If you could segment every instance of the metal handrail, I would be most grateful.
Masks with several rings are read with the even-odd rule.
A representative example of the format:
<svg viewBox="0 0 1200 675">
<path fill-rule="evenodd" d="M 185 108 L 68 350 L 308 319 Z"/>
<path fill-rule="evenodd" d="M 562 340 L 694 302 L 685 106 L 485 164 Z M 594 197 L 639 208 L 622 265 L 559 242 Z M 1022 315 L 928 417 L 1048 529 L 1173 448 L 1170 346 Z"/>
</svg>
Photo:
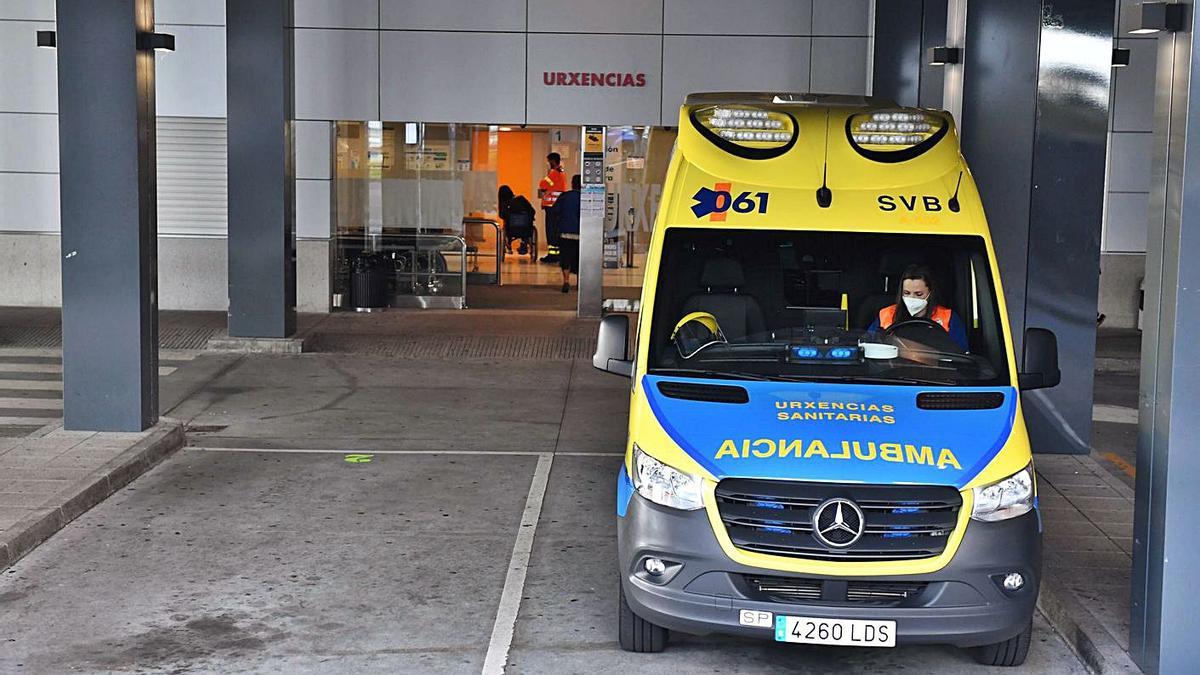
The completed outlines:
<svg viewBox="0 0 1200 675">
<path fill-rule="evenodd" d="M 459 232 L 407 230 L 402 234 L 393 234 L 367 248 L 348 246 L 340 240 L 334 273 L 345 283 L 348 292 L 351 279 L 350 259 L 360 253 L 377 253 L 389 256 L 394 253 L 402 253 L 411 256 L 408 268 L 402 271 L 394 266 L 389 273 L 398 285 L 388 304 L 393 307 L 446 308 L 465 308 L 467 283 L 467 241 Z M 451 283 L 457 280 L 457 289 L 452 293 L 422 288 L 422 281 L 432 281 L 436 277 Z M 442 255 L 457 257 L 458 268 L 448 265 L 439 272 L 434 258 Z M 422 259 L 427 263 L 422 272 Z"/>
<path fill-rule="evenodd" d="M 406 297 L 411 299 L 414 306 L 423 308 L 450 307 L 461 309 L 467 306 L 466 294 L 467 282 L 466 260 L 467 256 L 467 242 L 463 235 L 447 232 L 414 232 L 412 247 L 413 256 L 411 272 L 407 273 L 411 285 L 415 288 L 420 277 L 419 264 L 419 256 L 423 253 L 427 256 L 431 256 L 433 252 L 439 252 L 438 247 L 422 246 L 422 241 L 439 240 L 449 245 L 454 242 L 453 246 L 458 252 L 460 263 L 458 272 L 460 295 L 433 295 L 415 294 L 411 296 L 397 296 L 397 302 Z M 431 276 L 450 276 L 448 272 L 427 272 Z M 431 268 L 433 258 L 428 258 Z"/>
<path fill-rule="evenodd" d="M 502 227 L 497 220 L 490 218 L 464 217 L 462 221 L 464 228 L 464 234 L 467 225 L 480 225 L 491 224 L 495 231 L 496 251 L 496 266 L 494 274 L 474 272 L 468 273 L 468 280 L 474 279 L 479 283 L 487 284 L 502 285 L 502 271 L 505 254 Z"/>
</svg>

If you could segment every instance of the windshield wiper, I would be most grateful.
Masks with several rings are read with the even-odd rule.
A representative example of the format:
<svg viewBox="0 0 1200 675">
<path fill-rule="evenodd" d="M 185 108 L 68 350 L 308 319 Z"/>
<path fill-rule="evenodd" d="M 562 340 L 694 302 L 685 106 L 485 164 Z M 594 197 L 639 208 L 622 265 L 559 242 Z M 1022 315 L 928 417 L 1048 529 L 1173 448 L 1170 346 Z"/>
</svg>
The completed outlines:
<svg viewBox="0 0 1200 675">
<path fill-rule="evenodd" d="M 768 381 L 775 378 L 760 374 L 740 371 L 719 371 L 702 369 L 682 368 L 656 368 L 648 370 L 648 374 L 673 376 L 749 380 Z"/>
</svg>

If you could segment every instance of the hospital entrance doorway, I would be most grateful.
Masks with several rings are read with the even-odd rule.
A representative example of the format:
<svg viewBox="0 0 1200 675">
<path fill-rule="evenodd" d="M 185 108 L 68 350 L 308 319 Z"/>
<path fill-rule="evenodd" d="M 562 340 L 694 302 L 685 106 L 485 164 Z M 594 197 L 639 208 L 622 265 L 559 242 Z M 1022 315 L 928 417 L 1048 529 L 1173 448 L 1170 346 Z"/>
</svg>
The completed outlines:
<svg viewBox="0 0 1200 675">
<path fill-rule="evenodd" d="M 580 126 L 535 126 L 372 121 L 341 121 L 335 125 L 334 147 L 332 304 L 335 310 L 376 311 L 388 308 L 503 309 L 576 311 L 578 277 L 572 273 L 568 292 L 562 292 L 563 278 L 554 233 L 547 231 L 547 211 L 555 196 L 544 193 L 550 172 L 548 156 L 557 155 L 562 166 L 561 180 L 569 191 L 572 177 L 580 172 Z M 634 300 L 640 295 L 644 257 L 675 137 L 675 130 L 657 127 L 607 126 L 605 149 L 605 217 L 604 300 Z"/>
</svg>

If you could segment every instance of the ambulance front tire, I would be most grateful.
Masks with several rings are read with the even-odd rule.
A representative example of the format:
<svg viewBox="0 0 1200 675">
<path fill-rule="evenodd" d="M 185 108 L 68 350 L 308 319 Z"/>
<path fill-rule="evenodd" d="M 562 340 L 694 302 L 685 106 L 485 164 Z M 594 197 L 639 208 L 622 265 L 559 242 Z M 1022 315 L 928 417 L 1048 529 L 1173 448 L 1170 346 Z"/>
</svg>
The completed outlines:
<svg viewBox="0 0 1200 675">
<path fill-rule="evenodd" d="M 641 653 L 655 653 L 662 652 L 666 647 L 669 633 L 667 629 L 654 624 L 635 614 L 629 606 L 626 600 L 622 586 L 619 593 L 619 613 L 618 622 L 619 642 L 621 647 L 624 651 Z"/>
<path fill-rule="evenodd" d="M 985 665 L 1010 667 L 1019 666 L 1025 662 L 1031 642 L 1032 626 L 1032 621 L 1023 632 L 1009 639 L 998 643 L 971 648 L 972 655 L 978 663 Z"/>
</svg>

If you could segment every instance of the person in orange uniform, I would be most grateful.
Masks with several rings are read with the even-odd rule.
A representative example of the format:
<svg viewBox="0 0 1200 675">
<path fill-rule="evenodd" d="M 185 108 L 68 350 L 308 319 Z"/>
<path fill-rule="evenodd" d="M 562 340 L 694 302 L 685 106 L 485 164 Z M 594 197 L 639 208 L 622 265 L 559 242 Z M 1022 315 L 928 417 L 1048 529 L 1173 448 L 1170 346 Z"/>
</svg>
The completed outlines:
<svg viewBox="0 0 1200 675">
<path fill-rule="evenodd" d="M 558 262 L 560 254 L 559 245 L 558 215 L 552 208 L 556 202 L 559 195 L 567 190 L 566 176 L 561 166 L 561 156 L 554 151 L 546 155 L 549 168 L 546 176 L 539 181 L 538 193 L 545 216 L 547 241 L 547 254 L 540 260 L 547 263 Z"/>
<path fill-rule="evenodd" d="M 927 267 L 919 265 L 910 265 L 902 273 L 896 303 L 882 308 L 873 324 L 868 328 L 868 332 L 877 332 L 914 318 L 929 320 L 946 330 L 950 338 L 965 351 L 970 350 L 964 324 L 950 308 L 937 304 L 939 298 L 933 272 Z"/>
</svg>

